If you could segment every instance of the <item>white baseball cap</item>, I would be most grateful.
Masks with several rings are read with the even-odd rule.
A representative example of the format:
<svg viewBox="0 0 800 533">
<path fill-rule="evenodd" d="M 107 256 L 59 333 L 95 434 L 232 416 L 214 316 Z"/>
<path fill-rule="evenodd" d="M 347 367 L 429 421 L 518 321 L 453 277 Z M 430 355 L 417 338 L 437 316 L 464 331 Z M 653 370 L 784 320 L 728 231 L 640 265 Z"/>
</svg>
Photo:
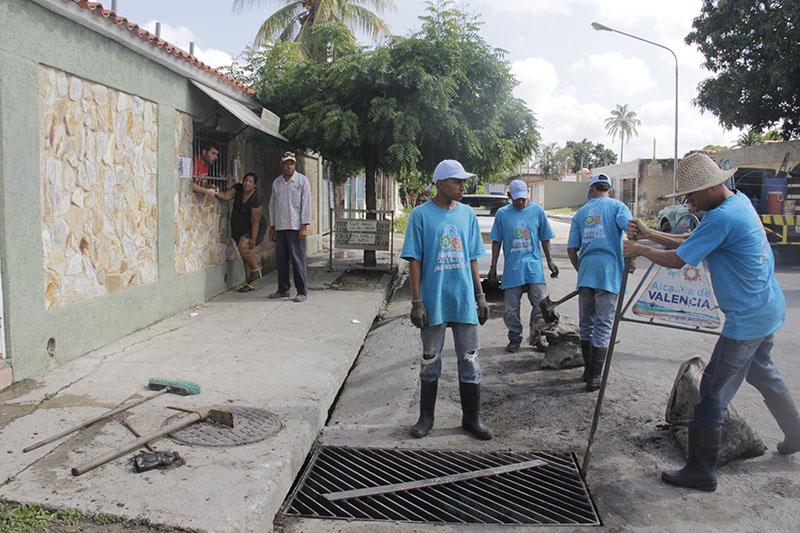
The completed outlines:
<svg viewBox="0 0 800 533">
<path fill-rule="evenodd" d="M 450 178 L 462 179 L 460 180 L 477 177 L 476 175 L 471 173 L 466 172 L 461 163 L 455 160 L 447 159 L 440 162 L 435 168 L 433 177 L 435 182 L 436 182 Z"/>
</svg>

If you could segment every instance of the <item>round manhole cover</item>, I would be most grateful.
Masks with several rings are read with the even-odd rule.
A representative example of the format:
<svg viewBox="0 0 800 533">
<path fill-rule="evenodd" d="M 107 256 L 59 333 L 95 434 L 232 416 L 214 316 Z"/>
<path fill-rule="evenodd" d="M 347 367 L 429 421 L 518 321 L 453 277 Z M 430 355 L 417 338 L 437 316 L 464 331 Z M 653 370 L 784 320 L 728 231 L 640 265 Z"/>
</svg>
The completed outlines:
<svg viewBox="0 0 800 533">
<path fill-rule="evenodd" d="M 263 440 L 275 434 L 282 429 L 282 423 L 276 414 L 266 410 L 257 408 L 226 405 L 209 407 L 231 412 L 234 420 L 234 427 L 229 427 L 207 420 L 195 423 L 175 431 L 166 436 L 183 444 L 202 446 L 217 447 L 235 446 L 249 444 Z M 179 418 L 185 416 L 184 412 L 165 419 L 163 426 L 173 423 Z"/>
</svg>

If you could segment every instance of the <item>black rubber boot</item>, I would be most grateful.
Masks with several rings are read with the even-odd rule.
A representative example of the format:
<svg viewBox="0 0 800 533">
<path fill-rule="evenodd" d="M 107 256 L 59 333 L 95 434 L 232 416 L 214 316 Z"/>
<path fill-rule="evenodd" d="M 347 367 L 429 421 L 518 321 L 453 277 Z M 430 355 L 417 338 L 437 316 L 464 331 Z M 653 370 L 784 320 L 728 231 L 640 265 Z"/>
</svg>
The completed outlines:
<svg viewBox="0 0 800 533">
<path fill-rule="evenodd" d="M 789 391 L 779 396 L 764 397 L 765 402 L 774 418 L 785 435 L 785 439 L 777 445 L 777 450 L 782 454 L 787 455 L 800 451 L 800 416 Z"/>
<path fill-rule="evenodd" d="M 693 422 L 689 428 L 689 447 L 688 460 L 686 466 L 679 470 L 662 472 L 662 481 L 675 486 L 699 489 L 699 490 L 711 492 L 716 490 L 717 486 L 716 465 L 720 448 L 722 426 L 710 427 L 697 426 Z"/>
<path fill-rule="evenodd" d="M 438 380 L 430 382 L 421 381 L 420 408 L 420 415 L 417 422 L 410 431 L 411 435 L 416 438 L 421 438 L 426 436 L 429 432 L 433 425 L 436 399 L 438 388 Z"/>
<path fill-rule="evenodd" d="M 582 376 L 582 381 L 585 382 L 587 381 L 588 368 L 590 359 L 591 349 L 591 341 L 587 341 L 581 340 L 580 342 L 581 346 L 581 350 L 582 356 L 584 363 L 584 368 Z"/>
<path fill-rule="evenodd" d="M 480 419 L 480 384 L 459 382 L 459 386 L 462 409 L 462 428 L 474 435 L 477 439 L 488 440 L 493 438 L 493 431 L 482 423 Z"/>
<path fill-rule="evenodd" d="M 586 387 L 586 391 L 595 391 L 599 389 L 601 385 L 602 379 L 603 368 L 607 351 L 607 347 L 599 347 L 591 346 L 589 365 L 587 372 Z"/>
</svg>

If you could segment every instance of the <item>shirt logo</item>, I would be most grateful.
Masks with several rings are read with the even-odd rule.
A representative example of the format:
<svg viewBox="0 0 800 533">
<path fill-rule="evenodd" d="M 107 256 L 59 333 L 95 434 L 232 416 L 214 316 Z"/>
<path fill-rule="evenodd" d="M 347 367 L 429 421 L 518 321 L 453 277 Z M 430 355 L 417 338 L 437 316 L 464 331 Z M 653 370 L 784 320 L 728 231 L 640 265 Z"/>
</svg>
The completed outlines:
<svg viewBox="0 0 800 533">
<path fill-rule="evenodd" d="M 583 236 L 582 243 L 587 244 L 596 238 L 605 238 L 606 236 L 605 230 L 601 224 L 602 220 L 599 208 L 594 208 L 589 211 L 584 220 Z"/>
<path fill-rule="evenodd" d="M 454 224 L 448 224 L 445 227 L 439 241 L 441 249 L 437 257 L 437 264 L 434 271 L 464 268 L 467 266 L 463 251 L 463 242 L 458 229 Z"/>
<path fill-rule="evenodd" d="M 530 238 L 532 232 L 528 229 L 526 220 L 518 220 L 513 232 L 514 236 L 511 245 L 510 253 L 527 251 L 533 248 Z"/>
</svg>

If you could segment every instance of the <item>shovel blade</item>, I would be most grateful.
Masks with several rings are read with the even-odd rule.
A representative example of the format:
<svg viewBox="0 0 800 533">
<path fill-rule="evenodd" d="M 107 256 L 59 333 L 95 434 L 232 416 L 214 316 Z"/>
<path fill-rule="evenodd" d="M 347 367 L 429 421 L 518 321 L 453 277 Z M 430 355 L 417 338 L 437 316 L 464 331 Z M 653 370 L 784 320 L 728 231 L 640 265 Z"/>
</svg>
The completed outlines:
<svg viewBox="0 0 800 533">
<path fill-rule="evenodd" d="M 234 427 L 234 422 L 232 413 L 229 411 L 214 409 L 209 409 L 208 415 L 208 419 L 216 423 L 230 427 Z"/>
</svg>

